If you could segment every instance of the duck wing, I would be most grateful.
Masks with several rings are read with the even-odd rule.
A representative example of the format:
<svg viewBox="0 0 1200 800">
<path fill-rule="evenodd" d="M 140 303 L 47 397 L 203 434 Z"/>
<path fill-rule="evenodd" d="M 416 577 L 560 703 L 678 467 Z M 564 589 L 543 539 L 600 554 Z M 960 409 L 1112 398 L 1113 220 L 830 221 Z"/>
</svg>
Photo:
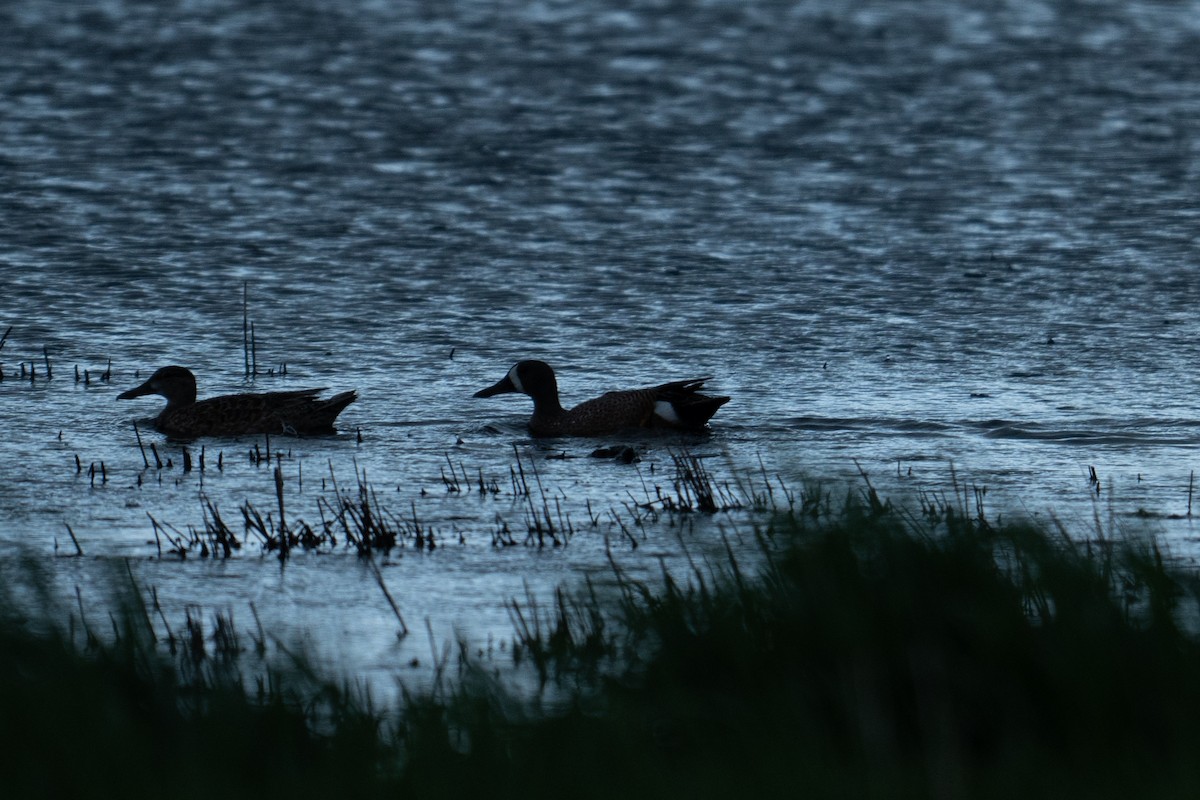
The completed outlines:
<svg viewBox="0 0 1200 800">
<path fill-rule="evenodd" d="M 218 396 L 164 412 L 157 420 L 158 429 L 170 435 L 189 437 L 271 433 L 286 434 L 331 432 L 337 415 L 358 396 L 353 392 L 345 392 L 323 400 L 316 397 L 324 388 L 291 391 Z"/>
<path fill-rule="evenodd" d="M 708 396 L 698 393 L 708 378 L 699 378 L 666 383 L 658 386 L 629 390 L 610 391 L 599 397 L 579 404 L 566 413 L 565 430 L 578 435 L 599 435 L 633 427 L 671 427 L 689 429 L 701 429 L 729 398 Z"/>
</svg>

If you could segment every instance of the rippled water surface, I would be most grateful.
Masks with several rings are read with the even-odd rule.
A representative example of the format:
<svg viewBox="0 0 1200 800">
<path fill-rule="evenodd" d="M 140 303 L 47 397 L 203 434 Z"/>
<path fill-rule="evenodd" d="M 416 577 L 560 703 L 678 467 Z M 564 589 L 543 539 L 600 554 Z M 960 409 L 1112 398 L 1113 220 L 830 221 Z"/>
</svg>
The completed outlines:
<svg viewBox="0 0 1200 800">
<path fill-rule="evenodd" d="M 1150 533 L 1187 564 L 1199 555 L 1187 503 L 1200 435 L 1195 373 L 1200 357 L 1197 184 L 1200 179 L 1200 5 L 1194 2 L 528 2 L 277 2 L 238 0 L 11 2 L 0 8 L 0 328 L 6 329 L 0 388 L 0 553 L 68 554 L 70 525 L 87 557 L 44 559 L 54 579 L 100 606 L 103 580 L 128 564 L 169 609 L 229 610 L 248 627 L 250 603 L 283 638 L 306 636 L 356 674 L 383 675 L 430 654 L 427 642 L 395 641 L 396 622 L 369 567 L 342 544 L 280 564 L 250 540 L 233 560 L 160 558 L 151 517 L 181 533 L 205 527 L 204 498 L 240 533 L 245 503 L 279 518 L 272 469 L 250 462 L 254 439 L 201 441 L 207 468 L 183 472 L 181 444 L 144 433 L 172 466 L 145 469 L 131 423 L 155 414 L 157 398 L 117 404 L 115 396 L 168 362 L 193 367 L 204 395 L 244 390 L 243 288 L 256 346 L 256 390 L 325 386 L 360 391 L 335 437 L 275 441 L 290 521 L 317 524 L 334 477 L 349 491 L 361 469 L 387 512 L 435 531 L 437 549 L 393 552 L 381 571 L 410 627 L 485 644 L 511 636 L 506 602 L 609 573 L 610 556 L 638 575 L 751 538 L 753 514 L 667 515 L 638 528 L 632 507 L 673 484 L 673 454 L 693 453 L 721 480 L 751 487 L 861 486 L 860 467 L 891 498 L 985 487 L 988 514 L 1056 516 L 1083 536 L 1096 524 Z M 566 405 L 611 389 L 711 374 L 710 389 L 732 397 L 705 436 L 529 441 L 526 398 L 472 399 L 524 356 L 555 364 Z M 511 489 L 518 456 L 575 532 L 567 547 L 492 546 L 505 525 L 523 541 L 530 503 Z M 586 457 L 599 444 L 631 444 L 642 457 L 637 466 Z M 454 469 L 501 492 L 448 492 L 446 474 Z"/>
</svg>

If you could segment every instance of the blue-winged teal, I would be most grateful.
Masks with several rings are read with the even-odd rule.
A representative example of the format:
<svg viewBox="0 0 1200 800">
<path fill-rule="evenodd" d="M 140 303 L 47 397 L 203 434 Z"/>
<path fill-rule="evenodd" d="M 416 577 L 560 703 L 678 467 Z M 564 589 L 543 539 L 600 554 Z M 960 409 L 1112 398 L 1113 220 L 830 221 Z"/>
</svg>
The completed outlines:
<svg viewBox="0 0 1200 800">
<path fill-rule="evenodd" d="M 202 436 L 228 436 L 267 433 L 292 435 L 334 433 L 334 422 L 339 413 L 358 396 L 354 391 L 343 392 L 326 399 L 315 398 L 323 389 L 228 395 L 197 401 L 196 377 L 187 369 L 177 366 L 166 366 L 159 369 L 141 385 L 117 396 L 121 400 L 156 394 L 166 398 L 167 404 L 154 422 L 155 429 L 168 435 L 183 438 Z"/>
<path fill-rule="evenodd" d="M 665 427 L 696 430 L 703 429 L 708 421 L 729 398 L 708 396 L 698 393 L 707 378 L 671 382 L 653 387 L 621 391 L 611 391 L 565 411 L 560 404 L 556 378 L 552 368 L 543 361 L 525 360 L 514 365 L 503 379 L 492 386 L 476 393 L 474 397 L 487 397 L 510 392 L 524 393 L 534 400 L 534 410 L 528 426 L 534 436 L 574 435 L 595 436 L 635 427 Z"/>
</svg>

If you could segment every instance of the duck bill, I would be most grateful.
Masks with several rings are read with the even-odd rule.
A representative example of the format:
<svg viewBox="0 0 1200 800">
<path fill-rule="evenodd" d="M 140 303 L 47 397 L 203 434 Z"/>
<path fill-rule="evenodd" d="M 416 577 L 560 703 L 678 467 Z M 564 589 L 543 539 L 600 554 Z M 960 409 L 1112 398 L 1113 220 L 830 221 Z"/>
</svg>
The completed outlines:
<svg viewBox="0 0 1200 800">
<path fill-rule="evenodd" d="M 132 399 L 157 393 L 151 384 L 151 379 L 141 385 L 132 389 L 126 391 L 118 395 L 116 399 L 121 400 Z"/>
<path fill-rule="evenodd" d="M 519 392 L 513 383 L 507 375 L 495 384 L 474 394 L 474 398 L 486 398 L 505 393 L 510 393 Z"/>
</svg>

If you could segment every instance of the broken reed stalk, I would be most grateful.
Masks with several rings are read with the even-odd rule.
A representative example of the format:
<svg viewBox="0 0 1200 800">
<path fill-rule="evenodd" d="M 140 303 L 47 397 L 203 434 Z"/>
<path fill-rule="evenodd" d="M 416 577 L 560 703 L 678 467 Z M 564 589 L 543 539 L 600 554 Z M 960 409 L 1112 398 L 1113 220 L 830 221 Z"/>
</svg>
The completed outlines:
<svg viewBox="0 0 1200 800">
<path fill-rule="evenodd" d="M 273 529 L 268 530 L 268 523 L 257 510 L 247 501 L 241 508 L 247 534 L 252 533 L 256 534 L 262 539 L 268 550 L 274 549 L 275 535 Z"/>
<path fill-rule="evenodd" d="M 1194 469 L 1190 473 L 1188 495 L 1187 514 L 1188 518 L 1192 518 L 1192 506 L 1194 483 Z"/>
<path fill-rule="evenodd" d="M 536 535 L 540 546 L 546 533 L 543 529 L 540 517 L 533 501 L 532 494 L 528 491 L 528 487 L 518 453 L 518 468 L 520 472 L 522 485 L 526 487 L 525 495 L 533 525 L 529 531 L 530 536 Z M 534 471 L 535 480 L 538 484 L 543 502 L 543 507 L 546 511 L 546 521 L 549 528 L 548 534 L 554 539 L 553 525 L 549 515 L 548 506 L 544 491 L 540 484 L 540 479 L 537 475 L 535 466 L 531 461 L 531 467 Z"/>
<path fill-rule="evenodd" d="M 444 469 L 440 470 L 443 482 L 446 487 L 448 492 L 455 493 L 461 493 L 462 489 L 453 465 L 450 459 L 448 452 L 443 454 L 450 471 L 450 476 L 448 479 Z"/>
<path fill-rule="evenodd" d="M 217 546 L 222 550 L 226 558 L 230 557 L 234 549 L 240 549 L 241 545 L 232 531 L 221 517 L 218 508 L 210 498 L 202 494 L 201 496 L 202 504 L 201 508 L 205 526 L 205 532 L 209 537 L 214 546 L 214 553 Z"/>
<path fill-rule="evenodd" d="M 69 524 L 65 523 L 64 524 L 76 549 L 77 556 L 83 556 L 84 554 L 77 538 L 73 530 Z"/>
<path fill-rule="evenodd" d="M 527 480 L 525 475 L 517 446 L 514 444 L 512 445 L 517 464 L 517 473 L 519 476 L 519 487 L 514 475 L 513 485 L 514 493 L 519 495 L 522 494 L 528 496 L 530 493 Z"/>
<path fill-rule="evenodd" d="M 252 615 L 255 621 L 258 633 L 257 637 L 251 633 L 251 637 L 254 643 L 256 653 L 261 657 L 266 651 L 266 637 L 265 632 L 255 605 L 252 600 L 249 605 Z"/>
<path fill-rule="evenodd" d="M 48 347 L 44 345 L 43 348 L 43 352 L 46 370 L 46 375 L 47 379 L 52 379 L 52 371 L 49 354 L 48 353 Z"/>
<path fill-rule="evenodd" d="M 250 377 L 250 356 L 249 339 L 248 306 L 248 281 L 243 281 L 243 336 L 244 358 L 244 377 Z"/>
<path fill-rule="evenodd" d="M 89 469 L 89 477 L 91 486 L 94 487 L 96 474 L 100 474 L 102 481 L 102 485 L 107 482 L 107 478 L 105 466 L 103 461 L 100 461 L 100 470 L 97 470 L 95 461 L 91 463 Z"/>
<path fill-rule="evenodd" d="M 161 559 L 162 555 L 161 539 L 159 532 L 159 525 L 156 519 L 147 512 L 147 515 L 151 521 L 154 534 L 158 557 Z"/>
<path fill-rule="evenodd" d="M 284 502 L 283 477 L 281 465 L 277 465 L 274 472 L 274 479 L 280 518 L 279 519 L 281 547 L 281 555 L 287 551 L 288 547 L 288 541 Z"/>
<path fill-rule="evenodd" d="M 379 567 L 373 559 L 368 560 L 377 582 L 386 600 L 391 608 L 399 623 L 401 628 L 398 638 L 403 638 L 407 636 L 409 631 L 397 604 L 387 587 Z"/>
<path fill-rule="evenodd" d="M 612 518 L 624 535 L 629 539 L 632 549 L 636 550 L 639 544 L 636 538 L 614 511 L 610 508 L 609 512 Z"/>
<path fill-rule="evenodd" d="M 0 350 L 2 350 L 5 343 L 13 328 L 14 327 L 10 325 L 3 335 L 0 338 Z"/>
</svg>

